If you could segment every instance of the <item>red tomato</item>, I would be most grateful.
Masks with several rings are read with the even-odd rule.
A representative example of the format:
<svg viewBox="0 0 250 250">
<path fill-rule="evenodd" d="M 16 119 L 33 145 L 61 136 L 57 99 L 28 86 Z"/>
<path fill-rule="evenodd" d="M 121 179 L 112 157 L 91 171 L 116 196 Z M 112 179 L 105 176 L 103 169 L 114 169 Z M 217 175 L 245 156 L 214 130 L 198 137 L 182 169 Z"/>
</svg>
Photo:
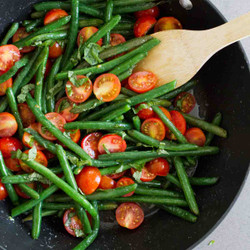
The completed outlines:
<svg viewBox="0 0 250 250">
<path fill-rule="evenodd" d="M 48 75 L 52 67 L 52 63 L 49 58 L 46 63 L 46 68 L 44 76 L 46 78 Z"/>
<path fill-rule="evenodd" d="M 76 130 L 66 130 L 65 132 L 69 134 L 70 137 L 73 142 L 78 143 L 80 139 L 81 135 L 81 133 L 79 129 L 74 129 Z M 62 145 L 65 149 L 67 147 L 59 141 L 58 140 L 58 144 Z"/>
<path fill-rule="evenodd" d="M 204 145 L 206 141 L 206 137 L 202 130 L 200 128 L 194 127 L 192 128 L 190 128 L 186 131 L 185 136 L 188 142 L 194 144 L 195 144 L 201 147 L 204 146 Z"/>
<path fill-rule="evenodd" d="M 182 114 L 180 112 L 176 111 L 170 111 L 171 119 L 172 122 L 179 131 L 184 135 L 186 131 L 186 121 Z M 167 138 L 171 140 L 176 140 L 176 139 L 172 132 L 167 129 L 166 134 Z"/>
<path fill-rule="evenodd" d="M 129 78 L 128 82 L 130 89 L 138 93 L 143 93 L 153 89 L 154 88 L 156 84 L 158 79 L 157 79 L 156 75 L 151 72 L 147 71 L 140 71 L 142 72 L 137 72 L 131 75 Z"/>
<path fill-rule="evenodd" d="M 166 132 L 165 126 L 163 122 L 160 119 L 156 118 L 149 118 L 144 121 L 141 126 L 141 131 L 142 133 L 151 137 L 157 140 L 161 141 L 165 138 Z"/>
<path fill-rule="evenodd" d="M 19 161 L 18 159 L 6 158 L 4 160 L 6 166 L 11 170 L 15 172 L 19 171 L 21 170 L 20 166 Z"/>
<path fill-rule="evenodd" d="M 116 219 L 119 225 L 126 228 L 130 229 L 134 229 L 140 226 L 144 219 L 144 213 L 140 206 L 135 203 L 128 202 L 126 203 L 122 203 L 116 210 Z"/>
<path fill-rule="evenodd" d="M 6 94 L 6 92 L 7 88 L 12 87 L 12 82 L 13 84 L 12 78 L 11 78 L 6 81 L 0 84 L 0 96 L 2 96 Z M 0 77 L 3 73 L 4 75 L 4 72 L 0 72 Z"/>
<path fill-rule="evenodd" d="M 144 16 L 140 18 L 135 22 L 134 29 L 134 33 L 135 37 L 141 37 L 147 34 L 148 32 L 155 24 L 157 22 L 155 18 L 151 16 Z"/>
<path fill-rule="evenodd" d="M 155 113 L 151 107 L 143 109 L 141 109 L 137 114 L 139 118 L 144 120 L 154 117 Z M 145 104 L 147 103 L 142 103 L 137 105 L 136 106 L 137 109 L 141 104 Z"/>
<path fill-rule="evenodd" d="M 76 176 L 76 181 L 79 188 L 81 189 L 84 194 L 88 195 L 94 192 L 98 187 L 101 181 L 101 174 L 98 168 L 94 167 L 86 166 L 88 167 L 84 167 L 80 173 Z"/>
<path fill-rule="evenodd" d="M 78 34 L 77 43 L 79 48 L 80 42 L 84 43 L 85 42 L 94 34 L 98 31 L 98 28 L 97 28 L 93 26 L 88 26 L 90 27 L 86 27 L 82 28 Z M 101 39 L 96 43 L 99 44 L 101 47 L 102 43 L 102 39 Z"/>
<path fill-rule="evenodd" d="M 25 199 L 30 199 L 30 197 L 24 193 L 18 185 L 14 185 L 15 190 L 17 194 L 21 197 Z M 26 185 L 35 190 L 36 186 L 35 183 L 26 183 Z"/>
<path fill-rule="evenodd" d="M 48 163 L 47 159 L 43 152 L 39 150 L 38 149 L 37 154 L 35 160 L 37 162 L 46 167 L 47 167 Z M 22 170 L 28 173 L 32 173 L 35 171 L 32 169 L 21 160 L 19 158 L 20 167 L 21 165 Z M 26 154 L 28 154 L 29 150 L 27 150 L 23 152 Z"/>
<path fill-rule="evenodd" d="M 114 100 L 120 93 L 121 88 L 121 84 L 119 79 L 116 75 L 109 73 L 105 73 L 107 74 L 103 74 L 96 78 L 96 79 L 94 83 L 93 91 L 97 99 L 106 102 L 110 102 Z"/>
<path fill-rule="evenodd" d="M 101 177 L 101 181 L 98 188 L 106 190 L 104 189 L 112 189 L 116 187 L 116 183 L 113 179 L 109 177 L 104 175 L 104 176 Z"/>
<path fill-rule="evenodd" d="M 110 35 L 110 42 L 111 46 L 115 46 L 120 44 L 126 42 L 126 39 L 121 34 L 113 33 Z"/>
<path fill-rule="evenodd" d="M 174 105 L 176 107 L 181 111 L 185 113 L 188 113 L 192 111 L 195 106 L 196 102 L 195 97 L 191 94 L 187 92 L 182 92 L 175 98 Z"/>
<path fill-rule="evenodd" d="M 155 179 L 156 177 L 156 175 L 152 173 L 151 174 L 145 166 L 142 170 L 142 172 L 140 180 L 143 182 L 149 182 Z M 131 168 L 131 174 L 133 175 L 136 171 L 135 169 Z"/>
<path fill-rule="evenodd" d="M 19 28 L 13 36 L 12 40 L 13 42 L 14 43 L 28 36 L 29 35 L 31 34 L 27 32 L 26 31 L 25 27 L 20 27 L 22 28 Z M 20 52 L 24 53 L 28 53 L 34 50 L 36 48 L 33 46 L 26 46 L 21 49 L 20 48 Z"/>
<path fill-rule="evenodd" d="M 36 119 L 36 118 L 32 112 L 31 111 L 29 107 L 26 103 L 22 103 L 18 104 L 18 110 L 21 117 L 24 128 L 28 127 L 32 124 L 35 123 Z"/>
<path fill-rule="evenodd" d="M 2 112 L 4 113 L 0 113 L 0 137 L 9 137 L 13 136 L 16 132 L 18 127 L 18 125 L 14 116 L 11 114 L 7 112 Z"/>
<path fill-rule="evenodd" d="M 0 200 L 4 200 L 6 197 L 7 199 L 8 193 L 4 185 L 1 181 L 0 179 Z"/>
<path fill-rule="evenodd" d="M 102 137 L 102 133 L 98 132 L 94 132 L 86 136 L 82 139 L 81 146 L 82 148 L 91 158 L 96 159 L 97 159 L 99 154 L 98 147 L 98 143 L 101 137 Z"/>
<path fill-rule="evenodd" d="M 19 49 L 16 46 L 12 45 L 2 45 L 4 46 L 0 46 L 0 71 L 4 71 L 5 72 L 9 70 L 15 63 L 15 62 L 19 61 L 21 56 L 20 53 Z"/>
<path fill-rule="evenodd" d="M 122 177 L 126 172 L 126 169 L 125 171 L 118 173 L 116 173 L 108 175 L 108 177 L 112 178 L 113 179 L 118 179 Z"/>
<path fill-rule="evenodd" d="M 65 16 L 68 16 L 68 13 L 65 11 L 61 9 L 53 9 L 49 11 L 48 11 L 45 16 L 44 21 L 44 25 L 46 25 L 59 19 Z"/>
<path fill-rule="evenodd" d="M 20 141 L 17 139 L 13 137 L 9 137 L 7 138 L 0 138 L 0 151 L 1 151 L 4 158 L 10 158 L 11 156 L 11 152 L 13 151 L 17 151 L 19 148 L 20 150 L 22 149 L 22 145 Z"/>
<path fill-rule="evenodd" d="M 89 79 L 88 81 L 81 86 L 80 87 L 76 87 L 72 82 L 68 81 L 65 86 L 65 89 L 67 97 L 73 102 L 76 103 L 81 103 L 87 100 L 91 94 L 93 88 L 91 80 Z M 86 76 L 80 75 L 78 75 L 77 78 L 80 79 L 86 78 Z"/>
<path fill-rule="evenodd" d="M 120 179 L 117 183 L 116 187 L 121 187 L 128 186 L 134 184 L 134 182 L 131 178 L 125 177 L 124 177 Z M 133 195 L 134 193 L 134 191 L 131 192 L 125 195 L 122 196 L 124 197 L 128 197 Z"/>
<path fill-rule="evenodd" d="M 155 7 L 145 10 L 135 12 L 135 16 L 137 19 L 145 16 L 151 16 L 155 18 L 157 18 L 159 16 L 160 12 L 158 6 L 155 6 Z"/>
<path fill-rule="evenodd" d="M 106 153 L 105 149 L 109 151 L 110 153 L 123 152 L 126 150 L 127 145 L 125 140 L 123 140 L 121 136 L 114 134 L 110 134 L 103 136 L 99 141 L 98 146 L 98 150 L 100 154 L 106 154 Z"/>
<path fill-rule="evenodd" d="M 167 176 L 167 173 L 168 175 L 170 169 L 169 164 L 166 159 L 161 158 L 157 158 L 147 163 L 146 166 L 145 166 L 150 173 L 160 176 Z"/>
<path fill-rule="evenodd" d="M 160 31 L 176 29 L 182 29 L 182 26 L 179 20 L 173 17 L 164 17 L 160 18 L 157 22 L 154 27 L 154 32 L 158 32 Z"/>
<path fill-rule="evenodd" d="M 64 126 L 66 123 L 65 119 L 59 114 L 54 112 L 52 112 L 45 115 L 45 117 L 56 127 L 62 132 L 64 132 L 65 131 Z M 42 137 L 43 137 L 48 140 L 56 140 L 57 138 L 52 135 L 47 129 L 43 127 L 41 123 L 39 123 L 38 128 L 38 130 Z"/>
<path fill-rule="evenodd" d="M 57 42 L 56 42 L 51 46 L 49 48 L 49 58 L 53 59 L 57 58 L 62 55 L 63 51 L 63 49 L 59 43 Z"/>
<path fill-rule="evenodd" d="M 47 150 L 44 150 L 43 152 L 46 157 L 48 160 L 53 158 L 56 156 L 54 154 Z"/>
<path fill-rule="evenodd" d="M 66 121 L 67 122 L 71 122 L 77 119 L 79 115 L 80 114 L 77 114 L 71 113 L 71 109 L 72 109 L 74 105 L 67 97 L 63 97 L 65 98 L 62 98 L 56 103 L 55 107 L 55 111 L 61 115 Z"/>
<path fill-rule="evenodd" d="M 34 146 L 35 146 L 37 150 L 44 150 L 44 147 L 42 146 L 35 140 L 34 139 L 32 135 L 26 132 L 24 132 L 22 140 L 23 144 L 27 147 L 32 148 Z M 29 126 L 29 128 L 30 128 L 36 131 L 37 132 L 38 132 L 38 128 L 39 124 L 38 123 L 34 123 Z"/>
</svg>

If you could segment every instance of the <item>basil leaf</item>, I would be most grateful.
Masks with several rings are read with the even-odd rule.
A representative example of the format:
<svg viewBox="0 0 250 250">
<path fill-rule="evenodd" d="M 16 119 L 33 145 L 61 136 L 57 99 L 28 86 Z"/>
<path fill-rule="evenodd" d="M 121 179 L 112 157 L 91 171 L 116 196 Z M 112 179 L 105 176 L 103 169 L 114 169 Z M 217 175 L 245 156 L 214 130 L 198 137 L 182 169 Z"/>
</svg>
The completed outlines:
<svg viewBox="0 0 250 250">
<path fill-rule="evenodd" d="M 26 101 L 26 97 L 29 92 L 35 88 L 35 85 L 33 84 L 29 84 L 25 85 L 23 88 L 22 86 L 21 92 L 17 97 L 18 104 L 19 103 L 24 103 Z"/>
<path fill-rule="evenodd" d="M 96 43 L 89 43 L 84 50 L 84 57 L 85 61 L 86 61 L 91 65 L 95 65 L 103 62 L 103 60 L 99 57 L 99 53 L 104 49 L 101 46 Z"/>
</svg>

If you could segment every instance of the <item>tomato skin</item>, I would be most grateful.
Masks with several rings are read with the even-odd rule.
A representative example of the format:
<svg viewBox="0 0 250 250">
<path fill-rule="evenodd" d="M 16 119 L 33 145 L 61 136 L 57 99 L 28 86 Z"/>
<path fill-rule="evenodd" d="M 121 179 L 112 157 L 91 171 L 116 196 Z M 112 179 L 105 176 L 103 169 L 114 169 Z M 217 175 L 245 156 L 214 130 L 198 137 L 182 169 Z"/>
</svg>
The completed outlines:
<svg viewBox="0 0 250 250">
<path fill-rule="evenodd" d="M 164 17 L 160 18 L 157 22 L 154 27 L 154 32 L 158 32 L 160 31 L 176 29 L 182 29 L 182 26 L 179 20 L 173 17 Z"/>
<path fill-rule="evenodd" d="M 121 44 L 121 43 L 125 43 L 126 41 L 126 39 L 120 34 L 116 33 L 112 33 L 110 36 L 110 42 L 111 46 L 115 46 Z"/>
<path fill-rule="evenodd" d="M 128 82 L 130 89 L 136 92 L 137 93 L 144 93 L 148 91 L 153 89 L 156 85 L 158 79 L 157 79 L 156 75 L 151 72 L 147 71 L 142 71 L 134 73 L 129 77 Z"/>
<path fill-rule="evenodd" d="M 187 92 L 182 92 L 175 98 L 174 105 L 176 107 L 181 111 L 185 113 L 190 113 L 193 109 L 195 106 L 196 102 L 195 97 L 191 94 Z"/>
<path fill-rule="evenodd" d="M 96 78 L 96 79 L 94 83 L 93 91 L 97 99 L 106 102 L 110 102 L 114 100 L 120 93 L 121 88 L 121 84 L 119 79 L 116 75 L 109 73 L 105 73 L 107 74 L 103 74 Z"/>
<path fill-rule="evenodd" d="M 116 187 L 116 183 L 111 177 L 107 176 L 106 177 L 105 175 L 101 177 L 101 181 L 98 188 L 106 190 L 107 189 L 112 189 Z"/>
<path fill-rule="evenodd" d="M 21 170 L 20 163 L 19 165 L 19 161 L 18 159 L 6 158 L 4 160 L 6 167 L 10 169 L 11 171 L 16 172 Z"/>
<path fill-rule="evenodd" d="M 96 159 L 97 159 L 99 154 L 98 147 L 98 143 L 102 136 L 102 133 L 98 132 L 94 132 L 86 136 L 82 139 L 81 146 L 82 148 L 91 158 Z"/>
<path fill-rule="evenodd" d="M 49 58 L 53 59 L 57 58 L 62 55 L 63 51 L 63 49 L 59 43 L 57 42 L 56 42 L 51 46 L 49 48 Z"/>
<path fill-rule="evenodd" d="M 105 147 L 110 153 L 123 152 L 126 150 L 127 145 L 125 140 L 123 140 L 121 136 L 114 134 L 108 134 L 110 135 L 106 135 L 101 138 L 98 143 L 98 150 L 100 154 L 106 154 L 106 152 L 103 146 L 104 144 L 105 146 Z"/>
<path fill-rule="evenodd" d="M 202 130 L 200 128 L 194 127 L 192 128 L 190 128 L 186 131 L 185 136 L 188 142 L 194 144 L 198 145 L 198 146 L 202 147 L 204 146 L 206 141 L 206 137 Z"/>
<path fill-rule="evenodd" d="M 79 188 L 81 189 L 83 193 L 87 195 L 93 193 L 98 187 L 101 181 L 101 174 L 98 168 L 94 167 L 87 166 L 82 169 L 82 170 L 76 177 L 76 181 Z"/>
<path fill-rule="evenodd" d="M 68 13 L 65 11 L 61 9 L 53 9 L 49 11 L 48 11 L 45 16 L 44 21 L 44 25 L 46 25 L 59 19 L 65 16 L 68 16 Z"/>
<path fill-rule="evenodd" d="M 116 210 L 116 219 L 119 225 L 128 229 L 134 229 L 140 226 L 144 219 L 144 213 L 140 206 L 135 203 L 128 202 L 126 203 L 122 203 Z"/>
<path fill-rule="evenodd" d="M 121 178 L 126 172 L 126 169 L 125 171 L 118 173 L 116 173 L 108 175 L 107 176 L 111 178 L 116 180 L 117 179 Z"/>
<path fill-rule="evenodd" d="M 7 199 L 8 193 L 4 185 L 1 181 L 0 179 L 0 200 L 4 200 L 6 197 Z"/>
<path fill-rule="evenodd" d="M 14 116 L 11 114 L 7 112 L 2 112 L 4 113 L 0 113 L 0 137 L 9 137 L 13 136 L 16 132 L 18 128 L 18 125 Z"/>
<path fill-rule="evenodd" d="M 143 182 L 149 182 L 155 179 L 156 177 L 156 175 L 148 171 L 148 170 L 145 166 L 142 170 L 142 174 L 140 180 Z M 136 171 L 134 168 L 131 168 L 131 174 L 133 175 Z"/>
<path fill-rule="evenodd" d="M 6 138 L 0 138 L 0 151 L 1 151 L 4 158 L 10 158 L 11 156 L 11 152 L 13 151 L 17 151 L 18 149 L 22 150 L 22 143 L 17 139 L 13 137 L 8 137 Z"/>
<path fill-rule="evenodd" d="M 79 115 L 80 114 L 75 114 L 70 112 L 73 107 L 73 102 L 72 102 L 66 97 L 64 97 L 59 100 L 58 101 L 55 106 L 55 111 L 61 115 L 66 121 L 67 122 L 71 122 L 77 119 Z M 70 106 L 62 110 L 60 107 L 60 106 L 62 102 L 67 102 L 69 105 Z"/>
<path fill-rule="evenodd" d="M 36 118 L 32 112 L 27 104 L 28 103 L 21 103 L 19 104 L 18 105 L 18 110 L 21 117 L 24 128 L 28 127 L 32 124 L 35 123 L 36 119 Z"/>
<path fill-rule="evenodd" d="M 122 187 L 134 184 L 135 183 L 132 179 L 127 177 L 125 177 L 121 178 L 117 183 L 116 185 L 117 189 L 118 187 Z M 131 192 L 122 196 L 123 197 L 128 197 L 133 195 L 134 193 L 134 191 Z"/>
<path fill-rule="evenodd" d="M 65 86 L 66 96 L 67 94 L 68 99 L 75 103 L 82 103 L 88 99 L 92 93 L 93 87 L 91 80 L 89 79 L 88 81 L 81 86 L 80 87 L 76 87 L 72 82 L 68 81 Z M 80 79 L 86 78 L 86 76 L 80 75 L 78 75 L 77 78 Z"/>
<path fill-rule="evenodd" d="M 88 26 L 90 27 L 86 27 L 82 28 L 78 34 L 77 43 L 78 47 L 80 46 L 81 38 L 79 37 L 82 37 L 82 42 L 85 42 L 98 31 L 98 28 L 97 28 L 93 26 Z M 102 39 L 101 39 L 96 43 L 101 46 L 102 44 Z"/>
<path fill-rule="evenodd" d="M 2 45 L 4 46 L 0 46 L 0 71 L 6 72 L 7 71 L 12 67 L 15 63 L 16 62 L 20 60 L 21 56 L 19 49 L 14 45 Z"/>
<path fill-rule="evenodd" d="M 157 18 L 159 16 L 160 12 L 158 6 L 155 6 L 155 7 L 145 10 L 135 12 L 135 16 L 137 19 L 145 16 L 151 16 L 155 18 Z"/>
<path fill-rule="evenodd" d="M 144 121 L 141 126 L 141 131 L 142 133 L 151 137 L 157 140 L 161 141 L 165 138 L 166 132 L 165 126 L 163 122 L 160 119 L 156 118 L 149 118 Z"/>
<path fill-rule="evenodd" d="M 6 81 L 0 84 L 0 96 L 4 96 L 6 93 L 7 88 L 12 87 L 13 83 L 13 81 L 11 77 L 10 79 L 9 79 Z M 0 77 L 3 73 L 5 72 L 0 72 Z"/>
<path fill-rule="evenodd" d="M 15 184 L 16 185 L 13 185 L 16 192 L 19 196 L 25 199 L 30 199 L 30 197 L 23 192 L 19 186 Z M 36 184 L 32 182 L 33 183 L 25 183 L 26 185 L 35 190 L 36 186 Z"/>
<path fill-rule="evenodd" d="M 155 18 L 151 16 L 142 16 L 142 17 L 138 19 L 135 23 L 134 28 L 134 33 L 135 37 L 141 37 L 147 34 L 148 32 L 155 24 L 157 22 Z"/>
<path fill-rule="evenodd" d="M 157 158 L 147 163 L 145 166 L 150 173 L 160 176 L 167 176 L 167 173 L 168 175 L 170 169 L 169 164 L 166 159 L 161 158 Z"/>
<path fill-rule="evenodd" d="M 137 116 L 141 119 L 145 120 L 151 118 L 153 118 L 155 114 L 155 113 L 151 107 L 143 109 L 141 109 L 137 114 Z M 135 106 L 137 109 L 141 104 L 145 104 L 147 103 L 142 103 Z"/>
</svg>

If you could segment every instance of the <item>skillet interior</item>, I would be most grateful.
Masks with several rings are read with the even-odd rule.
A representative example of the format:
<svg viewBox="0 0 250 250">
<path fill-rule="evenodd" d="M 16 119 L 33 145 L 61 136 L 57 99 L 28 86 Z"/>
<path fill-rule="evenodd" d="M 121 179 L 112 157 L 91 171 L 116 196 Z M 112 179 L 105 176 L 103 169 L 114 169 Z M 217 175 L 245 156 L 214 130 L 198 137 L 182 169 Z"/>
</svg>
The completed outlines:
<svg viewBox="0 0 250 250">
<path fill-rule="evenodd" d="M 102 224 L 98 239 L 92 244 L 90 249 L 185 249 L 196 243 L 200 239 L 220 221 L 222 217 L 228 210 L 238 193 L 246 175 L 249 163 L 250 117 L 248 110 L 250 103 L 250 87 L 249 82 L 250 76 L 246 58 L 239 44 L 234 44 L 215 55 L 203 68 L 196 77 L 200 82 L 194 91 L 197 101 L 200 106 L 199 111 L 200 116 L 210 121 L 218 110 L 223 113 L 223 125 L 229 132 L 229 138 L 225 140 L 216 138 L 214 144 L 221 148 L 220 154 L 212 157 L 205 157 L 200 160 L 198 169 L 196 173 L 197 176 L 221 176 L 220 183 L 213 187 L 195 189 L 201 214 L 197 224 L 190 224 L 161 211 L 146 218 L 144 223 L 137 230 L 129 231 L 118 226 L 114 221 L 111 215 L 102 216 L 106 222 Z M 75 246 L 79 241 L 68 235 L 63 227 L 62 220 L 55 218 L 44 219 L 40 240 L 33 241 L 29 234 L 31 230 L 31 223 L 22 224 L 20 218 L 16 218 L 14 222 L 9 220 L 10 202 L 0 202 L 0 219 L 1 223 L 0 232 L 0 247 L 11 249 L 29 249 L 50 248 L 63 250 Z M 215 27 L 223 23 L 223 19 L 216 9 L 205 0 L 193 0 L 194 6 L 193 10 L 187 12 L 178 6 L 178 1 L 171 5 L 167 4 L 161 7 L 161 15 L 167 16 L 172 15 L 176 17 L 184 24 L 184 28 L 197 30 Z M 11 0 L 0 3 L 0 33 L 12 22 L 18 20 L 24 20 L 33 3 L 39 1 L 29 0 Z"/>
</svg>

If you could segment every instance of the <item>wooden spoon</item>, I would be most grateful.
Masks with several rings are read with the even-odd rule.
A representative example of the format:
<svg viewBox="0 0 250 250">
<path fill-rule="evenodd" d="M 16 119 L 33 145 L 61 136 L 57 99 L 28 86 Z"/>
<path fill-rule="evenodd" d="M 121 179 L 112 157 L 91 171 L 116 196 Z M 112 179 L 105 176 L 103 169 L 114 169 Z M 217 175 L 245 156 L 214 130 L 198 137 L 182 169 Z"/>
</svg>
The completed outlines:
<svg viewBox="0 0 250 250">
<path fill-rule="evenodd" d="M 225 47 L 250 35 L 250 12 L 246 14 L 218 27 L 211 29 L 202 31 L 180 30 L 173 30 L 163 31 L 152 34 L 152 36 L 159 39 L 161 43 L 150 51 L 145 59 L 139 63 L 134 72 L 145 70 L 151 71 L 157 75 L 159 80 L 158 82 L 158 86 L 162 85 L 176 79 L 177 81 L 177 87 L 181 86 L 191 79 L 210 58 L 217 52 Z"/>
</svg>

